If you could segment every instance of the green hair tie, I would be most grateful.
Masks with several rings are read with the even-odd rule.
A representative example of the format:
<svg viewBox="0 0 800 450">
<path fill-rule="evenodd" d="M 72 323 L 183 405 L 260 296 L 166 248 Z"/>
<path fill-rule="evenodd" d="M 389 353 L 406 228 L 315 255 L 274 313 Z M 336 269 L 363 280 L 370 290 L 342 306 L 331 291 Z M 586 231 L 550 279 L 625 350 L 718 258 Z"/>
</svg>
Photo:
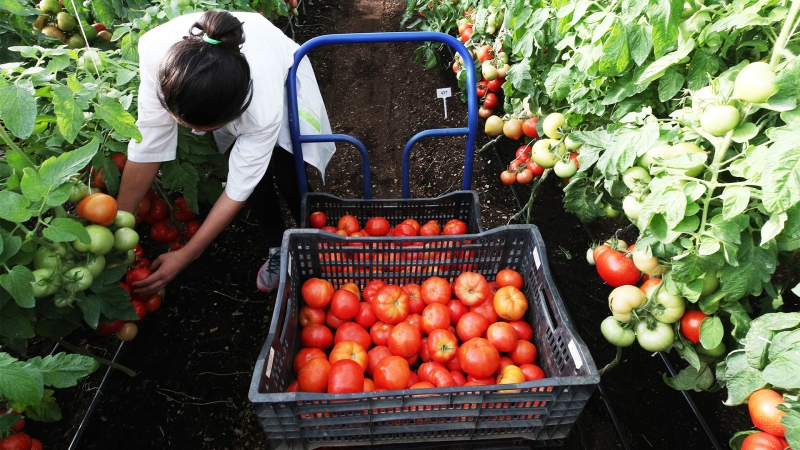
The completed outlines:
<svg viewBox="0 0 800 450">
<path fill-rule="evenodd" d="M 214 45 L 221 43 L 221 41 L 219 40 L 214 39 L 210 37 L 205 33 L 204 33 L 202 37 L 203 40 L 207 43 Z"/>
</svg>

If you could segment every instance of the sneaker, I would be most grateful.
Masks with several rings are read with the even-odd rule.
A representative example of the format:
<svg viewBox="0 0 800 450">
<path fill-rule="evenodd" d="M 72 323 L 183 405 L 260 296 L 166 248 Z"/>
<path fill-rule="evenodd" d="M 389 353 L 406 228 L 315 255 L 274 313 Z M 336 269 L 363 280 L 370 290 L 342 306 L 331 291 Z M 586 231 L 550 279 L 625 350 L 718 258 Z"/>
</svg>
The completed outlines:
<svg viewBox="0 0 800 450">
<path fill-rule="evenodd" d="M 269 248 L 269 255 L 267 260 L 258 271 L 256 284 L 259 290 L 263 292 L 270 292 L 274 290 L 278 287 L 280 279 L 280 260 L 281 258 L 280 247 Z"/>
</svg>

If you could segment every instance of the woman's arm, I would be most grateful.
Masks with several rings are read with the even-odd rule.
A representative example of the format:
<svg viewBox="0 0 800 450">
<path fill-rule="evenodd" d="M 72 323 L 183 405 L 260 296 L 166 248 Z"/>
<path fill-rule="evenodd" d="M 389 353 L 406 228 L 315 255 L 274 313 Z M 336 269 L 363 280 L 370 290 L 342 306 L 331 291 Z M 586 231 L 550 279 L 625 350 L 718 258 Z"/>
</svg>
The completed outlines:
<svg viewBox="0 0 800 450">
<path fill-rule="evenodd" d="M 144 280 L 132 284 L 131 287 L 136 295 L 149 295 L 155 293 L 164 287 L 188 265 L 200 256 L 207 247 L 232 220 L 242 207 L 245 202 L 232 200 L 223 192 L 196 234 L 187 243 L 183 248 L 160 255 L 153 263 L 151 267 L 154 271 L 152 275 Z"/>
<path fill-rule="evenodd" d="M 129 212 L 135 215 L 140 203 L 158 172 L 161 163 L 157 162 L 139 163 L 128 160 L 122 175 L 120 187 L 117 200 L 118 209 Z"/>
</svg>

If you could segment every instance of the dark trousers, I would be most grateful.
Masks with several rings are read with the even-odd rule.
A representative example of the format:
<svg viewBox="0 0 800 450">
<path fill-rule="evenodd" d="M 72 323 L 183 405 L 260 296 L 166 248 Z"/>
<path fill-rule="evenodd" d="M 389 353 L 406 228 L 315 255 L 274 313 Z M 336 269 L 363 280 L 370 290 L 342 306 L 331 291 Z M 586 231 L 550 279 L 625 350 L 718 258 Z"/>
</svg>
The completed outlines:
<svg viewBox="0 0 800 450">
<path fill-rule="evenodd" d="M 283 196 L 296 223 L 300 225 L 301 205 L 301 197 L 298 184 L 293 154 L 277 145 L 273 151 L 269 165 L 265 174 L 253 192 L 247 200 L 247 204 L 250 208 L 251 214 L 258 222 L 267 244 L 267 248 L 280 247 L 285 229 L 285 224 L 281 209 L 278 192 Z"/>
</svg>

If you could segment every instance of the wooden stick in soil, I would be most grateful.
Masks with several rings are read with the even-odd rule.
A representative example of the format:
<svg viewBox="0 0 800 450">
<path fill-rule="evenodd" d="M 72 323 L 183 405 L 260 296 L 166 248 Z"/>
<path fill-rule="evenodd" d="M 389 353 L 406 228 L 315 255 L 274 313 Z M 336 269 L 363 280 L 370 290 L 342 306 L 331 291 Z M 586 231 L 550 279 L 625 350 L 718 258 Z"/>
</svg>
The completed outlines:
<svg viewBox="0 0 800 450">
<path fill-rule="evenodd" d="M 81 348 L 67 342 L 63 338 L 59 338 L 56 342 L 65 348 L 75 353 L 93 358 L 99 363 L 119 370 L 131 377 L 135 377 L 138 373 L 127 367 L 117 363 L 95 355 Z"/>
</svg>

